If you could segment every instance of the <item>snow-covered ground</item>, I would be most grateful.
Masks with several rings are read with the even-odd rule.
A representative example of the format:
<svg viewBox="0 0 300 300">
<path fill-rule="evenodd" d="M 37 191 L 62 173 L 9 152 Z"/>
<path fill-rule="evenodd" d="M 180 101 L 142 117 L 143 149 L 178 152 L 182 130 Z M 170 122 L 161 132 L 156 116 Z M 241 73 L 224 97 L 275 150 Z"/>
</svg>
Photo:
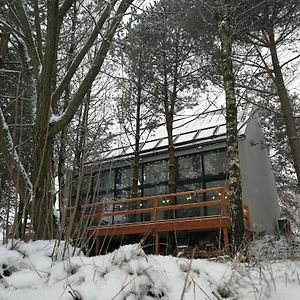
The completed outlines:
<svg viewBox="0 0 300 300">
<path fill-rule="evenodd" d="M 93 299 L 110 300 L 130 300 L 139 299 L 143 300 L 158 299 L 178 300 L 236 299 L 252 299 L 259 300 L 264 299 L 289 300 L 300 299 L 300 262 L 296 255 L 295 250 L 300 243 L 292 245 L 292 241 L 287 241 L 283 238 L 279 239 L 266 237 L 262 240 L 257 241 L 250 251 L 250 259 L 246 262 L 235 261 L 227 257 L 222 257 L 214 259 L 195 259 L 177 258 L 169 256 L 162 256 L 146 255 L 139 244 L 124 246 L 114 252 L 104 256 L 86 257 L 82 254 L 71 255 L 72 249 L 68 248 L 63 259 L 64 244 L 57 245 L 55 241 L 39 241 L 27 243 L 15 242 L 0 246 L 0 299 L 7 300 L 17 300 L 24 299 L 37 300 L 76 299 L 89 300 Z"/>
</svg>

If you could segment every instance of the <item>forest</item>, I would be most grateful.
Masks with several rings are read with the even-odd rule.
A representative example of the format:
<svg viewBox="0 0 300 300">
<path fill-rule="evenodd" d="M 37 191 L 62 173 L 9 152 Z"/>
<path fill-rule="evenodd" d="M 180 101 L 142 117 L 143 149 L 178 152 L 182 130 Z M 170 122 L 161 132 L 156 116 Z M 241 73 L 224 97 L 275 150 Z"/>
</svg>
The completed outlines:
<svg viewBox="0 0 300 300">
<path fill-rule="evenodd" d="M 2 0 L 0 4 L 0 221 L 4 242 L 11 238 L 25 239 L 29 222 L 37 240 L 71 239 L 80 211 L 80 198 L 76 197 L 74 213 L 66 230 L 65 225 L 65 209 L 70 202 L 70 183 L 75 176 L 83 177 L 87 162 L 96 161 L 101 162 L 101 153 L 111 149 L 120 133 L 125 134 L 134 153 L 131 198 L 139 197 L 139 166 L 142 137 L 164 123 L 168 142 L 168 193 L 176 193 L 176 180 L 173 132 L 174 120 L 187 112 L 210 110 L 223 107 L 226 111 L 228 179 L 227 184 L 232 224 L 232 252 L 236 253 L 244 240 L 244 228 L 238 144 L 238 109 L 245 103 L 252 105 L 258 109 L 266 140 L 263 146 L 268 149 L 276 182 L 282 216 L 288 220 L 294 232 L 299 234 L 300 224 L 298 219 L 300 184 L 300 102 L 299 77 L 300 49 L 299 45 L 300 5 L 298 0 L 216 0 L 212 1 L 182 0 L 145 1 L 141 0 L 100 0 L 96 1 L 78 0 Z"/>
</svg>

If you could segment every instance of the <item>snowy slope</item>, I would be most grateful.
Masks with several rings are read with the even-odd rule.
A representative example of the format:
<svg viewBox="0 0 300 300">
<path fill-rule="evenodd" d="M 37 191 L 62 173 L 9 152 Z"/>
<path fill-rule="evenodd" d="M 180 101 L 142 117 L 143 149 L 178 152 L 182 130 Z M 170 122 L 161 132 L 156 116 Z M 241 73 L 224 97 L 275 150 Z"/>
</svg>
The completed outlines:
<svg viewBox="0 0 300 300">
<path fill-rule="evenodd" d="M 253 299 L 264 299 L 285 300 L 300 299 L 300 261 L 283 260 L 277 261 L 261 261 L 254 258 L 248 263 L 242 263 L 236 262 L 227 257 L 212 260 L 202 259 L 189 260 L 185 258 L 177 258 L 169 256 L 147 256 L 139 244 L 124 246 L 114 252 L 104 256 L 86 257 L 82 254 L 71 257 L 72 248 L 68 248 L 63 261 L 62 256 L 64 244 L 57 245 L 54 241 L 39 241 L 27 243 L 20 242 L 0 247 L 0 299 L 7 300 L 32 299 L 30 300 L 77 299 L 87 300 L 96 299 L 102 300 L 167 299 L 175 300 L 183 299 L 187 300 L 192 299 Z"/>
</svg>

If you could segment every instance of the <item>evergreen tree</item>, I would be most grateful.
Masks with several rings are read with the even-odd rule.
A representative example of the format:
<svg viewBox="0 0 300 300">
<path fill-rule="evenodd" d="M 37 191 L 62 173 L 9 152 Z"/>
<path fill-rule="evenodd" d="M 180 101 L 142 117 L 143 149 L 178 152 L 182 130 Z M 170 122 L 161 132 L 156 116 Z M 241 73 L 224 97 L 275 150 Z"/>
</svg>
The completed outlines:
<svg viewBox="0 0 300 300">
<path fill-rule="evenodd" d="M 168 165 L 169 181 L 168 185 L 170 194 L 176 192 L 175 152 L 173 140 L 173 127 L 174 117 L 182 108 L 194 104 L 195 100 L 192 91 L 204 86 L 205 82 L 201 80 L 201 71 L 205 73 L 205 62 L 202 56 L 196 56 L 193 40 L 189 32 L 184 29 L 183 25 L 189 17 L 185 8 L 185 1 L 168 1 L 162 0 L 149 7 L 147 11 L 140 16 L 139 20 L 133 30 L 133 35 L 138 36 L 152 64 L 149 70 L 151 78 L 151 94 L 155 95 L 157 107 L 164 117 L 167 131 L 169 156 Z"/>
<path fill-rule="evenodd" d="M 296 72 L 289 66 L 293 62 L 299 61 L 300 56 L 298 46 L 295 41 L 299 39 L 300 12 L 300 6 L 299 1 L 295 0 L 290 1 L 276 0 L 270 0 L 266 1 L 258 0 L 256 1 L 245 1 L 235 4 L 236 10 L 236 14 L 239 15 L 240 27 L 236 26 L 235 38 L 240 43 L 250 45 L 247 49 L 246 54 L 250 61 L 249 65 L 256 69 L 255 78 L 265 78 L 266 74 L 271 81 L 274 87 L 279 100 L 285 127 L 287 139 L 286 140 L 290 148 L 294 167 L 298 182 L 298 190 L 300 190 L 300 139 L 297 130 L 294 106 L 295 106 L 294 100 L 288 88 L 286 79 L 289 74 L 285 74 L 285 69 L 287 73 Z M 280 54 L 283 48 L 286 53 L 292 54 L 291 58 L 287 59 Z"/>
</svg>

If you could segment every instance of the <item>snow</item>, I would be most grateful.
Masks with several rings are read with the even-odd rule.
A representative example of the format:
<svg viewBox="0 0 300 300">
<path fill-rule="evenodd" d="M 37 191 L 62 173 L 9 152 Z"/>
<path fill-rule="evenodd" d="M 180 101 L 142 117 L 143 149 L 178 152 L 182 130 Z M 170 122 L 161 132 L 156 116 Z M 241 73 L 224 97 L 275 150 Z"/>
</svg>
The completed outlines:
<svg viewBox="0 0 300 300">
<path fill-rule="evenodd" d="M 62 119 L 64 114 L 56 115 L 53 113 L 52 113 L 49 119 L 49 123 L 55 123 L 61 120 Z"/>
<path fill-rule="evenodd" d="M 58 241 L 39 241 L 26 243 L 18 241 L 11 241 L 6 245 L 0 245 L 0 299 L 8 300 L 31 299 L 36 300 L 70 299 L 128 300 L 141 299 L 145 300 L 156 299 L 183 299 L 187 300 L 228 299 L 271 299 L 275 300 L 294 299 L 299 299 L 300 283 L 300 261 L 296 259 L 279 259 L 291 244 L 284 238 L 266 237 L 255 242 L 250 251 L 250 258 L 247 262 L 227 257 L 221 257 L 213 259 L 189 259 L 181 257 L 146 255 L 140 244 L 122 246 L 118 250 L 102 256 L 88 257 L 78 251 L 72 256 L 74 249 L 62 242 L 58 245 Z M 274 246 L 271 258 L 267 246 L 271 239 Z M 297 241 L 296 246 L 300 245 Z M 64 248 L 65 254 L 63 259 Z"/>
</svg>

